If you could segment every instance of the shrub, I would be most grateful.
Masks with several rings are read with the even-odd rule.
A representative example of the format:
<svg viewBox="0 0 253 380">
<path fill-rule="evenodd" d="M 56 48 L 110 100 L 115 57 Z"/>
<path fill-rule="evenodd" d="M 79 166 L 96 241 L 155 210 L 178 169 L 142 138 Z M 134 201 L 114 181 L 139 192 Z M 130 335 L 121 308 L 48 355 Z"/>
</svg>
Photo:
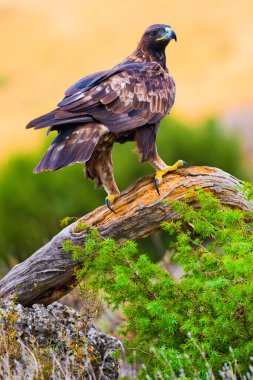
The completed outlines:
<svg viewBox="0 0 253 380">
<path fill-rule="evenodd" d="M 197 190 L 194 195 L 199 205 L 197 210 L 186 202 L 174 202 L 173 206 L 179 215 L 176 221 L 163 223 L 163 228 L 169 236 L 168 247 L 173 254 L 173 261 L 182 266 L 184 274 L 180 281 L 176 281 L 164 270 L 139 251 L 136 243 L 128 240 L 119 245 L 112 239 L 101 240 L 96 230 L 90 230 L 84 246 L 76 246 L 69 242 L 64 243 L 65 249 L 73 252 L 73 257 L 77 259 L 84 258 L 83 268 L 77 274 L 78 281 L 84 281 L 85 287 L 99 293 L 103 289 L 103 299 L 114 309 L 122 308 L 125 320 L 120 330 L 125 339 L 129 360 L 138 360 L 143 364 L 138 378 L 189 378 L 212 379 L 220 374 L 223 378 L 241 377 L 247 370 L 253 350 L 253 283 L 252 279 L 253 255 L 253 219 L 252 214 L 223 206 L 212 194 Z"/>
</svg>

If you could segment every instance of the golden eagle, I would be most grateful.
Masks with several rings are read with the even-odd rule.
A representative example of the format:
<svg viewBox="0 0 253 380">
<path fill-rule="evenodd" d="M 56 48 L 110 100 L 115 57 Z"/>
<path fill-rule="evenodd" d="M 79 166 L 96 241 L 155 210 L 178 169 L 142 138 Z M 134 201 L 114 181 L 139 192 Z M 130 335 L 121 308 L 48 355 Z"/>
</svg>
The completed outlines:
<svg viewBox="0 0 253 380">
<path fill-rule="evenodd" d="M 113 176 L 113 166 L 111 154 L 114 142 L 136 141 L 138 151 L 142 162 L 147 160 L 156 170 L 155 185 L 159 194 L 159 184 L 166 173 L 185 165 L 184 161 L 180 160 L 171 166 L 167 166 L 158 155 L 156 147 L 156 137 L 160 121 L 163 117 L 169 113 L 175 99 L 175 83 L 166 66 L 165 48 L 172 39 L 176 40 L 176 35 L 169 25 L 156 24 L 151 26 L 146 30 L 133 54 L 111 69 L 95 73 L 82 78 L 68 89 L 63 100 L 58 104 L 56 109 L 30 122 L 26 127 L 37 129 L 49 127 L 48 132 L 58 130 L 57 136 L 33 172 L 37 173 L 46 170 L 57 170 L 69 165 L 80 162 L 85 164 L 86 178 L 95 179 L 98 186 L 102 185 L 107 192 L 106 205 L 113 211 L 111 206 L 120 193 Z"/>
</svg>

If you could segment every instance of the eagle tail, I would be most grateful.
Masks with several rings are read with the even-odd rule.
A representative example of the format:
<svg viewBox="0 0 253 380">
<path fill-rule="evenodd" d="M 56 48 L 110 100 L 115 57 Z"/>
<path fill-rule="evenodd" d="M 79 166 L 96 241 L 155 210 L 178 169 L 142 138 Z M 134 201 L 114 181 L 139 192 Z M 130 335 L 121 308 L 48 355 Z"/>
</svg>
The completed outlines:
<svg viewBox="0 0 253 380">
<path fill-rule="evenodd" d="M 57 111 L 57 109 L 56 109 L 52 111 L 39 117 L 35 119 L 34 119 L 27 124 L 26 128 L 28 129 L 32 128 L 39 129 L 41 124 L 43 129 L 44 126 L 49 126 L 54 119 Z"/>
<path fill-rule="evenodd" d="M 27 124 L 26 129 L 34 128 L 35 130 L 51 126 L 50 127 L 48 131 L 48 133 L 53 130 L 57 130 L 61 128 L 61 126 L 69 124 L 70 125 L 74 123 L 78 124 L 82 123 L 86 123 L 93 122 L 94 120 L 91 116 L 87 115 L 74 115 L 69 113 L 68 112 L 66 117 L 65 118 L 64 112 L 59 112 L 59 109 L 56 109 L 35 119 L 31 121 Z M 63 116 L 61 117 L 59 119 L 59 116 Z"/>
<path fill-rule="evenodd" d="M 96 124 L 89 123 L 81 126 L 69 126 L 60 130 L 57 136 L 50 146 L 40 162 L 39 163 L 34 170 L 34 173 L 38 173 L 46 170 L 50 170 L 54 171 L 73 164 L 76 163 L 84 163 L 89 160 L 95 148 L 99 141 L 101 135 L 99 130 L 96 126 Z"/>
</svg>

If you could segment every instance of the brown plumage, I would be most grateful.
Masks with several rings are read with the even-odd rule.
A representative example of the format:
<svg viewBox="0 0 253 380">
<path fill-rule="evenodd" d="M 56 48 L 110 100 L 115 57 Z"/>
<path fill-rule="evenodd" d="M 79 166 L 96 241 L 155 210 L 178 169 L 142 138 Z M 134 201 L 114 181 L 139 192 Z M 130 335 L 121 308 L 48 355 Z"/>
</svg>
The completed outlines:
<svg viewBox="0 0 253 380">
<path fill-rule="evenodd" d="M 165 48 L 171 39 L 176 39 L 176 35 L 168 25 L 155 24 L 148 28 L 144 34 L 135 52 L 128 57 L 121 63 L 110 70 L 100 72 L 84 77 L 66 91 L 65 96 L 56 109 L 30 122 L 26 127 L 37 129 L 49 127 L 49 132 L 56 129 L 59 133 L 34 171 L 35 173 L 47 170 L 57 170 L 77 162 L 82 162 L 86 164 L 86 177 L 96 179 L 97 185 L 103 185 L 109 195 L 114 195 L 120 193 L 113 178 L 113 169 L 111 157 L 112 144 L 117 141 L 121 143 L 135 139 L 142 161 L 149 161 L 158 170 L 164 170 L 166 166 L 158 156 L 155 142 L 160 120 L 169 113 L 175 98 L 175 82 L 166 67 Z"/>
</svg>

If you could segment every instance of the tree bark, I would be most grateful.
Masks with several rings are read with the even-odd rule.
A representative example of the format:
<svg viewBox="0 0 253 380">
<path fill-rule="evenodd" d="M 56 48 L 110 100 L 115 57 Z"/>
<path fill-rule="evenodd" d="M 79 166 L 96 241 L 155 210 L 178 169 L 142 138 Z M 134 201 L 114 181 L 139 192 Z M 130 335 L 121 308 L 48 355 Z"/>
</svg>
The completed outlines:
<svg viewBox="0 0 253 380">
<path fill-rule="evenodd" d="M 252 211 L 252 204 L 246 200 L 239 188 L 242 182 L 219 169 L 208 167 L 192 167 L 179 170 L 165 176 L 163 182 L 160 186 L 160 197 L 155 190 L 153 176 L 144 177 L 138 180 L 122 193 L 120 198 L 112 205 L 117 214 L 111 212 L 104 206 L 98 208 L 81 218 L 76 222 L 65 228 L 44 246 L 23 262 L 15 266 L 0 282 L 0 297 L 6 297 L 11 296 L 24 306 L 39 303 L 46 305 L 58 299 L 70 291 L 75 283 L 75 277 L 74 273 L 80 263 L 73 261 L 71 252 L 64 252 L 62 245 L 63 240 L 69 240 L 77 244 L 84 244 L 87 231 L 75 232 L 76 226 L 80 220 L 90 227 L 96 228 L 102 237 L 110 237 L 119 242 L 125 239 L 137 239 L 145 237 L 159 230 L 162 222 L 178 218 L 176 213 L 168 202 L 164 203 L 163 200 L 182 200 L 190 189 L 209 189 L 220 199 L 223 204 L 249 211 Z M 197 203 L 191 198 L 191 203 L 194 207 L 198 207 Z"/>
</svg>

